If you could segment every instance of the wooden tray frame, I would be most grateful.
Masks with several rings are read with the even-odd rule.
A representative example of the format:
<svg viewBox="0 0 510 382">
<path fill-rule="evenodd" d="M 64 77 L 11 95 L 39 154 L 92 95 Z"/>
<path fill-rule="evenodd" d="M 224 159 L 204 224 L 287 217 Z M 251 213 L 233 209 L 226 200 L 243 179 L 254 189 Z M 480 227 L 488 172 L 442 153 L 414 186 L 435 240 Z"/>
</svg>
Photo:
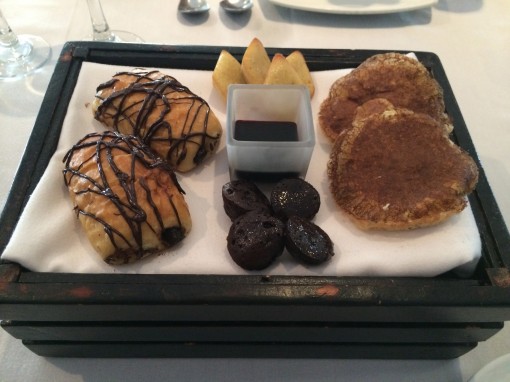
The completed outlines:
<svg viewBox="0 0 510 382">
<path fill-rule="evenodd" d="M 474 157 L 480 169 L 480 181 L 470 201 L 482 240 L 483 254 L 474 276 L 463 280 L 450 273 L 433 278 L 172 275 L 72 274 L 30 272 L 17 264 L 4 261 L 0 262 L 0 316 L 3 328 L 37 354 L 49 356 L 98 357 L 279 357 L 354 358 L 451 358 L 460 356 L 499 331 L 510 317 L 510 236 L 478 159 L 466 126 L 439 58 L 428 51 L 415 53 L 443 87 L 446 107 L 455 124 L 454 140 Z M 107 64 L 212 70 L 221 49 L 227 49 L 240 60 L 244 51 L 242 47 L 178 46 L 84 42 L 68 42 L 63 48 L 6 204 L 0 220 L 0 253 L 4 249 L 27 201 L 42 175 L 56 147 L 67 108 L 83 62 L 87 61 Z M 382 51 L 301 49 L 312 71 L 354 67 L 370 56 Z M 268 53 L 290 53 L 292 49 L 268 48 Z"/>
</svg>

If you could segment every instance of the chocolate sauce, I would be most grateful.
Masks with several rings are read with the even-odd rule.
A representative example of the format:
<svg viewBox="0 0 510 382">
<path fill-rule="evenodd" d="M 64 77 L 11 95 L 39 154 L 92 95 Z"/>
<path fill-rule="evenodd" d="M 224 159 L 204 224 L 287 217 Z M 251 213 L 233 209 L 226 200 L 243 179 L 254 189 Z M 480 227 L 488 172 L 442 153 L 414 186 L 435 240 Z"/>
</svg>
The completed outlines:
<svg viewBox="0 0 510 382">
<path fill-rule="evenodd" d="M 244 171 L 235 170 L 230 169 L 230 175 L 231 179 L 243 179 L 261 183 L 275 183 L 283 179 L 290 178 L 295 178 L 300 176 L 299 172 L 266 172 Z"/>
<path fill-rule="evenodd" d="M 65 184 L 69 187 L 76 176 L 90 184 L 75 194 L 79 195 L 89 193 L 107 198 L 122 217 L 130 228 L 135 244 L 131 243 L 130 238 L 124 236 L 114 227 L 90 211 L 83 210 L 76 204 L 75 209 L 77 215 L 87 216 L 102 224 L 116 250 L 116 254 L 110 258 L 124 257 L 126 263 L 130 257 L 142 258 L 146 253 L 143 248 L 142 225 L 147 223 L 147 213 L 140 204 L 138 198 L 145 194 L 146 201 L 151 206 L 151 210 L 155 215 L 160 227 L 150 227 L 155 232 L 162 232 L 162 239 L 170 246 L 181 240 L 184 236 L 184 229 L 180 223 L 178 227 L 164 228 L 162 214 L 152 199 L 152 195 L 148 186 L 142 177 L 138 180 L 145 193 L 136 193 L 135 182 L 137 178 L 135 171 L 136 164 L 140 164 L 149 169 L 159 168 L 169 173 L 179 192 L 184 193 L 177 180 L 175 174 L 170 168 L 167 163 L 153 153 L 139 138 L 132 136 L 125 136 L 109 131 L 102 133 L 92 133 L 85 136 L 68 151 L 63 160 L 65 167 L 63 172 Z M 114 151 L 120 150 L 130 155 L 131 159 L 130 173 L 125 173 L 118 168 L 115 159 Z M 110 168 L 124 191 L 125 197 L 115 194 L 110 186 L 106 172 L 106 168 Z M 80 151 L 93 147 L 94 153 L 78 165 L 70 165 L 75 155 L 79 155 Z M 87 166 L 88 162 L 93 162 L 95 166 L 82 173 L 82 168 Z M 169 200 L 179 221 L 180 219 L 175 205 L 171 199 Z M 119 245 L 116 241 L 122 241 L 124 245 Z M 127 245 L 129 249 L 123 249 Z"/>
<path fill-rule="evenodd" d="M 236 120 L 234 126 L 234 139 L 241 141 L 281 142 L 289 142 L 298 141 L 298 135 L 296 123 L 288 121 L 270 121 L 248 120 Z M 285 178 L 300 176 L 295 172 L 278 172 L 268 171 L 261 172 L 233 170 L 231 167 L 230 171 L 231 179 L 244 179 L 262 183 L 269 183 L 276 182 Z"/>
<path fill-rule="evenodd" d="M 298 141 L 297 126 L 295 122 L 285 121 L 269 121 L 247 120 L 236 120 L 234 126 L 234 139 L 241 141 L 273 141 L 277 142 L 292 141 Z"/>
<path fill-rule="evenodd" d="M 111 120 L 111 127 L 119 133 L 119 124 L 128 122 L 132 130 L 127 133 L 140 137 L 144 143 L 151 147 L 164 141 L 169 145 L 166 154 L 166 160 L 176 167 L 187 157 L 189 144 L 199 146 L 193 158 L 195 164 L 202 163 L 208 151 L 212 151 L 213 147 L 207 147 L 207 145 L 215 145 L 220 136 L 212 136 L 206 132 L 210 109 L 206 101 L 193 93 L 173 77 L 164 75 L 157 71 L 140 71 L 138 72 L 123 72 L 116 74 L 114 78 L 102 84 L 97 88 L 97 92 L 111 88 L 112 93 L 103 98 L 99 95 L 95 96 L 102 101 L 95 114 L 95 118 L 102 122 Z M 167 117 L 176 103 L 188 105 L 188 110 L 180 126 L 171 126 Z M 134 77 L 127 87 L 116 90 L 115 86 L 121 76 Z M 197 130 L 193 128 L 200 113 L 205 113 L 204 124 Z M 138 93 L 142 94 L 141 100 L 134 102 L 128 97 Z"/>
</svg>

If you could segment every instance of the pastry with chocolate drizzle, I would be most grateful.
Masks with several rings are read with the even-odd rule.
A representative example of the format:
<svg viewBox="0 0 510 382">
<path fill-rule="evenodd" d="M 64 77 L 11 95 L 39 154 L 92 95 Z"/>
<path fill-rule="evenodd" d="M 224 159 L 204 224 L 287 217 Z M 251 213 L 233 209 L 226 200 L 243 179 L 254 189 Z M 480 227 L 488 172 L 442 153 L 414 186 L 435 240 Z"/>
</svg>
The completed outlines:
<svg viewBox="0 0 510 382">
<path fill-rule="evenodd" d="M 192 92 L 173 77 L 154 70 L 133 69 L 133 71 L 117 73 L 108 81 L 98 86 L 95 99 L 92 105 L 95 118 L 109 128 L 122 134 L 138 136 L 160 156 L 166 159 L 175 171 L 186 172 L 196 167 L 217 150 L 222 132 L 221 124 L 205 100 Z"/>
<path fill-rule="evenodd" d="M 92 245 L 106 263 L 113 264 L 131 263 L 152 253 L 158 252 L 179 243 L 191 230 L 191 217 L 181 188 L 174 173 L 165 161 L 154 154 L 138 137 L 121 135 L 110 131 L 102 133 L 90 133 L 80 140 L 68 151 L 63 160 L 65 164 L 64 179 L 74 205 L 74 209 Z"/>
</svg>

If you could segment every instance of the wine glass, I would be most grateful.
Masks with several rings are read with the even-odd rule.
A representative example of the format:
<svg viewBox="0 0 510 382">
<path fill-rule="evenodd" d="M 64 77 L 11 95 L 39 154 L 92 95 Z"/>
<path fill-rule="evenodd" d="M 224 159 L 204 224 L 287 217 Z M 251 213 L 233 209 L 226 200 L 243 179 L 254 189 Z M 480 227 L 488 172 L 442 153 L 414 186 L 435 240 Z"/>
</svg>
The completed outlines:
<svg viewBox="0 0 510 382">
<path fill-rule="evenodd" d="M 0 79 L 6 79 L 20 77 L 31 73 L 35 70 L 43 65 L 48 59 L 51 53 L 51 49 L 48 43 L 40 37 L 26 34 L 18 35 L 13 32 L 0 9 Z"/>
<path fill-rule="evenodd" d="M 87 0 L 87 2 L 91 19 L 93 32 L 92 35 L 87 37 L 88 40 L 111 42 L 145 42 L 142 38 L 133 33 L 125 31 L 117 31 L 119 30 L 112 31 L 109 26 L 103 12 L 100 0 Z"/>
</svg>

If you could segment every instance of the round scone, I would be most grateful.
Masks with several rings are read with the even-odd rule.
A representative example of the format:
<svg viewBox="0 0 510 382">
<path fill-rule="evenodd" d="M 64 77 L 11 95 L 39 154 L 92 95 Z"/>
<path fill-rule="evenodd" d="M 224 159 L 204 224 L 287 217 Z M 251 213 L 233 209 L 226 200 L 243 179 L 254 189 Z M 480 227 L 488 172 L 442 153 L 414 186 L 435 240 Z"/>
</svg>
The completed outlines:
<svg viewBox="0 0 510 382">
<path fill-rule="evenodd" d="M 276 258 L 282 254 L 284 247 L 284 236 L 285 226 L 280 220 L 266 213 L 257 211 L 252 211 L 241 216 L 234 221 L 229 231 L 227 238 L 227 248 L 230 255 L 236 264 L 247 270 L 260 270 L 269 266 Z"/>
<path fill-rule="evenodd" d="M 402 230 L 434 225 L 463 210 L 467 203 L 465 196 L 473 190 L 477 183 L 478 171 L 476 164 L 470 156 L 448 138 L 441 123 L 428 115 L 416 113 L 407 109 L 395 108 L 381 113 L 377 113 L 354 121 L 353 127 L 334 143 L 328 166 L 328 174 L 330 181 L 330 188 L 336 202 L 361 229 Z"/>
<path fill-rule="evenodd" d="M 92 107 L 96 119 L 111 129 L 122 134 L 137 136 L 161 157 L 165 159 L 175 171 L 185 172 L 194 168 L 217 150 L 222 132 L 221 124 L 205 100 L 195 94 L 173 77 L 160 72 L 137 69 L 129 72 L 116 73 L 112 79 L 98 86 L 96 95 Z"/>
<path fill-rule="evenodd" d="M 325 231 L 311 221 L 295 215 L 287 219 L 286 228 L 285 245 L 290 254 L 296 259 L 301 262 L 312 265 L 317 265 L 325 262 L 331 258 L 334 254 L 332 241 Z"/>
<path fill-rule="evenodd" d="M 258 210 L 270 212 L 270 204 L 268 199 L 255 183 L 242 179 L 227 182 L 222 188 L 222 196 L 224 208 L 226 213 L 232 221 L 238 217 L 250 211 Z"/>
<path fill-rule="evenodd" d="M 296 215 L 308 219 L 314 218 L 320 207 L 320 194 L 311 184 L 300 178 L 288 178 L 280 181 L 274 186 L 271 192 L 270 199 L 271 206 L 275 216 L 285 222 L 291 216 Z"/>
<path fill-rule="evenodd" d="M 340 133 L 351 128 L 354 116 L 358 107 L 369 100 L 376 98 L 382 98 L 387 100 L 393 105 L 429 115 L 438 120 L 449 134 L 453 127 L 445 111 L 442 89 L 423 64 L 415 59 L 399 53 L 385 53 L 372 56 L 361 64 L 351 72 L 335 81 L 331 87 L 327 98 L 322 102 L 319 113 L 319 123 L 325 134 L 331 141 L 335 140 Z"/>
</svg>

